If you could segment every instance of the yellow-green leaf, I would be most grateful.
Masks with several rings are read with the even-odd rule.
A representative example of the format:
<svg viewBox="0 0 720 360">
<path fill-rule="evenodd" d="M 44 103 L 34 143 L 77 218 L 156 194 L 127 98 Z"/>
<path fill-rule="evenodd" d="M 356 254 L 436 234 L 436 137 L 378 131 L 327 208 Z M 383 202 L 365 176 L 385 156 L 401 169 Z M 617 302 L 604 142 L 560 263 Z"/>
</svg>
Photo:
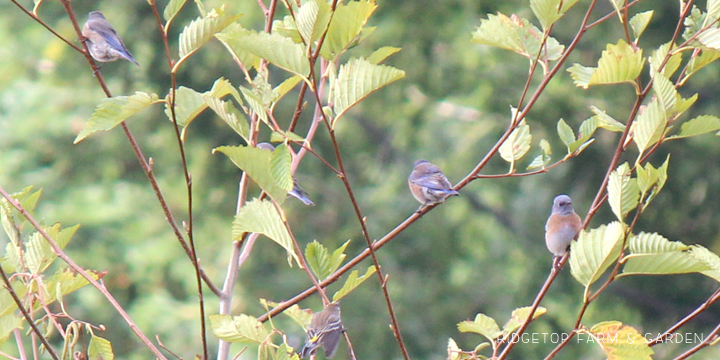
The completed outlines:
<svg viewBox="0 0 720 360">
<path fill-rule="evenodd" d="M 512 164 L 523 157 L 529 150 L 531 146 L 532 136 L 530 132 L 530 127 L 523 119 L 503 143 L 499 149 L 501 157 L 506 161 Z"/>
<path fill-rule="evenodd" d="M 385 60 L 388 57 L 400 51 L 402 48 L 395 47 L 385 46 L 387 47 L 382 47 L 377 50 L 367 57 L 367 61 L 373 64 L 378 64 Z"/>
<path fill-rule="evenodd" d="M 213 332 L 219 338 L 225 341 L 236 343 L 242 343 L 259 344 L 265 341 L 270 334 L 263 324 L 259 322 L 256 318 L 243 314 L 236 316 L 216 314 L 209 316 Z"/>
<path fill-rule="evenodd" d="M 532 307 L 522 307 L 514 310 L 513 311 L 510 318 L 507 323 L 503 326 L 502 335 L 503 338 L 507 338 L 525 322 L 530 314 Z M 543 307 L 539 306 L 533 314 L 532 319 L 533 320 L 546 313 L 547 309 Z"/>
<path fill-rule="evenodd" d="M 264 32 L 246 31 L 232 39 L 234 45 L 239 47 L 283 69 L 301 77 L 305 78 L 309 75 L 310 67 L 303 45 L 295 43 L 292 39 L 278 34 L 269 34 Z"/>
<path fill-rule="evenodd" d="M 595 85 L 616 84 L 626 82 L 633 83 L 643 69 L 643 59 L 642 50 L 634 48 L 623 40 L 619 40 L 617 44 L 608 44 L 606 49 L 599 60 L 596 68 L 585 67 L 581 65 L 577 64 L 568 69 L 576 85 L 586 89 L 590 86 Z"/>
<path fill-rule="evenodd" d="M 238 167 L 245 172 L 264 190 L 278 203 L 282 203 L 287 195 L 287 191 L 278 185 L 272 175 L 270 169 L 270 161 L 271 153 L 258 148 L 239 146 L 221 146 L 213 150 L 213 153 L 220 152 L 224 154 Z"/>
<path fill-rule="evenodd" d="M 280 144 L 272 153 L 270 157 L 270 172 L 276 184 L 281 188 L 289 192 L 292 190 L 294 185 L 291 170 L 292 157 L 288 148 L 285 144 Z"/>
<path fill-rule="evenodd" d="M 332 255 L 329 254 L 327 249 L 323 245 L 316 241 L 314 241 L 307 245 L 305 252 L 306 259 L 309 266 L 320 280 L 324 280 L 333 273 L 342 263 L 346 256 L 344 251 L 350 241 L 348 240 L 339 248 L 334 251 Z"/>
<path fill-rule="evenodd" d="M 89 343 L 88 348 L 88 360 L 114 360 L 114 355 L 112 345 L 109 341 L 105 339 L 95 335 L 93 335 Z"/>
<path fill-rule="evenodd" d="M 586 287 L 586 292 L 590 284 L 596 281 L 609 266 L 613 264 L 618 257 L 622 249 L 623 240 L 625 235 L 623 225 L 619 222 L 615 221 L 607 225 L 602 225 L 595 229 L 588 231 L 582 230 L 579 235 L 578 240 L 571 243 L 570 259 L 571 273 L 576 280 Z"/>
<path fill-rule="evenodd" d="M 328 29 L 327 34 L 322 46 L 320 54 L 324 59 L 332 61 L 342 53 L 361 37 L 363 28 L 369 18 L 378 6 L 374 0 L 361 0 L 359 1 L 349 1 L 347 4 L 340 2 L 337 5 Z"/>
<path fill-rule="evenodd" d="M 650 11 L 641 12 L 636 14 L 630 19 L 629 23 L 633 31 L 634 36 L 636 41 L 639 39 L 649 23 L 652 18 L 654 11 L 650 10 Z"/>
<path fill-rule="evenodd" d="M 166 28 L 170 24 L 177 14 L 185 4 L 187 0 L 170 0 L 164 10 L 163 16 L 166 21 Z"/>
<path fill-rule="evenodd" d="M 340 67 L 338 76 L 333 83 L 332 89 L 334 97 L 334 111 L 336 115 L 335 121 L 341 117 L 346 111 L 373 92 L 395 81 L 405 77 L 405 72 L 396 68 L 384 65 L 376 65 L 364 59 L 353 59 Z"/>
<path fill-rule="evenodd" d="M 133 95 L 129 96 L 118 96 L 104 99 L 97 107 L 86 124 L 77 136 L 74 142 L 76 144 L 97 131 L 105 131 L 110 130 L 135 114 L 158 101 L 158 96 L 155 94 L 150 94 L 142 92 L 137 92 Z"/>
<path fill-rule="evenodd" d="M 0 317 L 0 345 L 2 345 L 9 337 L 15 329 L 21 329 L 23 322 L 24 318 L 13 313 L 1 316 Z"/>
<path fill-rule="evenodd" d="M 613 212 L 620 221 L 623 221 L 626 215 L 632 210 L 636 208 L 639 202 L 640 192 L 636 179 L 631 178 L 631 169 L 627 163 L 624 163 L 611 173 L 607 186 L 608 194 L 608 202 Z"/>
<path fill-rule="evenodd" d="M 680 131 L 675 135 L 667 138 L 672 139 L 686 138 L 720 130 L 720 118 L 712 115 L 702 115 L 685 122 L 681 125 Z"/>
<path fill-rule="evenodd" d="M 655 353 L 649 346 L 644 336 L 634 328 L 623 324 L 617 321 L 608 321 L 599 323 L 592 327 L 588 333 L 602 349 L 608 360 L 652 360 L 651 356 Z"/>
<path fill-rule="evenodd" d="M 208 95 L 204 95 L 203 99 L 208 106 L 239 135 L 248 142 L 249 126 L 248 122 L 245 118 L 230 101 L 224 101 Z"/>
<path fill-rule="evenodd" d="M 655 97 L 637 116 L 637 118 L 633 125 L 633 139 L 637 146 L 640 154 L 642 153 L 657 142 L 665 132 L 667 124 L 667 117 L 658 100 Z"/>
<path fill-rule="evenodd" d="M 299 263 L 298 257 L 295 251 L 291 236 L 283 221 L 282 217 L 278 210 L 273 203 L 267 200 L 263 200 L 253 199 L 245 204 L 240 210 L 233 221 L 232 233 L 235 240 L 240 239 L 244 233 L 258 233 L 266 236 L 284 248 L 287 252 L 295 261 Z"/>
<path fill-rule="evenodd" d="M 363 276 L 358 277 L 358 270 L 353 270 L 348 277 L 342 288 L 336 292 L 333 296 L 333 302 L 337 302 L 354 290 L 358 286 L 368 279 L 371 275 L 375 274 L 376 270 L 375 266 L 371 265 Z"/>
<path fill-rule="evenodd" d="M 694 257 L 702 261 L 707 264 L 710 269 L 701 272 L 702 274 L 720 282 L 720 257 L 706 248 L 699 245 L 692 245 L 690 254 Z"/>
<path fill-rule="evenodd" d="M 197 18 L 184 28 L 179 37 L 179 59 L 174 68 L 176 68 L 190 56 L 211 39 L 215 34 L 220 32 L 233 22 L 240 18 L 241 15 L 226 15 L 223 8 L 217 8 L 210 11 L 206 16 Z"/>
<path fill-rule="evenodd" d="M 651 274 L 656 275 L 690 273 L 711 270 L 707 263 L 693 256 L 688 250 L 690 247 L 680 242 L 672 242 L 657 233 L 645 233 L 643 232 L 629 239 L 629 244 L 630 254 L 625 257 L 625 265 L 623 268 L 623 273 L 617 276 L 622 276 L 638 274 Z"/>
<path fill-rule="evenodd" d="M 494 319 L 484 314 L 478 313 L 473 321 L 469 320 L 461 322 L 457 325 L 459 331 L 464 333 L 469 332 L 480 334 L 492 342 L 499 336 L 502 334 L 501 330 Z"/>
<path fill-rule="evenodd" d="M 543 29 L 547 29 L 564 15 L 567 10 L 576 4 L 579 0 L 572 0 L 568 1 L 562 0 L 531 0 L 530 3 L 531 8 L 543 27 Z"/>
<path fill-rule="evenodd" d="M 508 50 L 515 52 L 529 59 L 535 59 L 539 54 L 541 59 L 546 59 L 551 61 L 559 59 L 562 55 L 565 48 L 554 37 L 548 37 L 542 50 L 542 55 L 540 52 L 542 44 L 543 32 L 533 25 L 526 19 L 520 18 L 515 15 L 508 17 L 499 13 L 496 15 L 488 14 L 488 19 L 481 20 L 481 24 L 472 35 L 472 42 Z M 567 4 L 573 4 L 577 1 L 568 1 Z"/>
</svg>

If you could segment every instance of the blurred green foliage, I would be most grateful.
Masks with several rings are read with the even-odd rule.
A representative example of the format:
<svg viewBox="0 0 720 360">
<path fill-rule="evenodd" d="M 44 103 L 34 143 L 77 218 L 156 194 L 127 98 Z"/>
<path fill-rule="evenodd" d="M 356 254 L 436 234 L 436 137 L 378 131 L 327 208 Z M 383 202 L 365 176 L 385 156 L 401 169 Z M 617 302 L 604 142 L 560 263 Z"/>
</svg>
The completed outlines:
<svg viewBox="0 0 720 360">
<path fill-rule="evenodd" d="M 81 225 L 67 252 L 87 269 L 107 270 L 106 285 L 147 335 L 158 335 L 164 344 L 186 359 L 201 352 L 194 269 L 174 237 L 121 129 L 99 133 L 74 146 L 72 141 L 104 96 L 82 56 L 60 41 L 9 2 L 0 3 L 0 185 L 12 192 L 29 185 L 44 189 L 35 214 L 45 224 Z M 337 128 L 342 154 L 372 238 L 380 238 L 418 208 L 405 183 L 414 161 L 424 157 L 440 167 L 453 183 L 472 169 L 503 132 L 527 78 L 527 60 L 509 52 L 470 43 L 471 33 L 486 14 L 499 12 L 533 18 L 526 1 L 412 1 L 381 1 L 369 24 L 378 30 L 346 56 L 366 56 L 382 45 L 403 48 L 386 63 L 406 71 L 406 78 L 377 92 L 350 112 Z M 448 336 L 455 338 L 462 349 L 477 345 L 478 336 L 458 333 L 456 324 L 483 312 L 503 323 L 514 308 L 530 305 L 550 269 L 551 257 L 543 242 L 543 226 L 555 194 L 569 193 L 580 216 L 584 215 L 604 175 L 620 134 L 603 132 L 582 155 L 544 174 L 522 178 L 477 180 L 417 222 L 377 253 L 384 273 L 390 274 L 389 289 L 412 359 L 445 359 Z M 655 231 L 671 239 L 720 251 L 720 141 L 708 135 L 666 144 L 650 160 L 656 167 L 672 152 L 667 186 L 638 222 L 637 231 Z M 240 171 L 222 156 L 210 154 L 213 147 L 240 144 L 239 137 L 208 110 L 189 127 L 186 146 L 194 192 L 195 237 L 202 266 L 219 286 L 227 267 Z M 628 277 L 616 282 L 590 308 L 583 323 L 618 320 L 651 334 L 661 332 L 697 307 L 718 285 L 699 274 L 656 277 Z M 120 62 L 105 64 L 101 70 L 115 96 L 141 91 L 165 94 L 170 85 L 164 53 L 154 18 L 146 3 L 104 2 L 100 4 L 74 3 L 80 22 L 89 10 L 103 10 L 142 67 Z M 295 236 L 303 246 L 316 239 L 333 250 L 352 239 L 346 251 L 351 257 L 366 247 L 342 182 L 317 159 L 308 155 L 295 176 L 318 206 L 308 207 L 291 198 L 285 204 Z M 587 106 L 594 105 L 625 122 L 634 97 L 630 85 L 577 89 L 563 70 L 552 81 L 528 117 L 536 141 L 544 137 L 557 149 L 563 148 L 554 126 L 561 116 L 574 129 L 592 114 Z M 312 285 L 302 271 L 287 266 L 285 250 L 261 239 L 239 274 L 232 313 L 263 314 L 258 298 L 281 302 Z M 155 174 L 178 222 L 186 219 L 186 190 L 173 129 L 159 105 L 135 115 L 128 123 L 147 157 L 153 157 Z M 359 359 L 387 359 L 400 357 L 378 281 L 373 277 L 343 301 L 343 319 Z M 102 336 L 112 341 L 118 359 L 143 359 L 149 356 L 112 308 L 93 288 L 85 288 L 65 300 L 73 317 L 109 327 Z M 565 268 L 541 304 L 549 311 L 529 327 L 530 332 L 563 332 L 574 325 L 583 290 Z M 188 61 L 177 84 L 204 91 L 220 76 L 245 86 L 242 74 L 220 43 L 214 40 Z M 684 98 L 698 92 L 699 98 L 687 119 L 702 114 L 720 114 L 716 98 L 720 69 L 715 63 L 690 80 Z M 566 64 L 595 62 L 606 43 L 616 43 L 622 36 L 616 17 L 590 30 Z M 657 11 L 640 45 L 653 50 L 672 34 L 677 18 L 677 2 L 643 2 L 634 12 L 652 8 Z M 69 39 L 76 37 L 59 2 L 46 2 L 39 15 Z M 263 19 L 255 1 L 226 3 L 227 13 L 244 13 L 240 21 L 246 28 L 261 29 Z M 552 33 L 564 45 L 573 37 L 585 8 L 581 1 Z M 720 320 L 717 311 L 706 311 L 682 331 L 708 333 Z M 530 359 L 549 352 L 556 343 L 517 345 L 511 358 Z M 558 358 L 575 359 L 600 352 L 594 345 L 573 342 Z M 172 47 L 182 27 L 197 15 L 195 5 L 188 3 L 170 30 Z M 286 126 L 294 108 L 297 89 L 275 110 L 276 118 Z M 334 158 L 327 134 L 320 130 L 313 148 L 327 159 Z M 503 173 L 508 165 L 496 156 L 484 170 L 485 174 Z M 678 352 L 681 344 L 654 346 L 658 359 Z M 596 226 L 615 219 L 605 204 L 590 226 Z M 297 325 L 289 341 L 299 347 L 305 335 Z M 308 130 L 311 111 L 304 111 L 297 134 Z M 217 299 L 206 293 L 207 313 L 217 313 Z M 610 13 L 613 7 L 603 1 L 593 17 Z M 316 295 L 300 305 L 320 309 L 320 299 Z M 222 4 L 220 0 L 207 0 L 207 9 Z M 696 358 L 716 358 L 709 349 Z M 276 70 L 270 80 L 276 85 L 281 79 Z M 1 347 L 12 354 L 13 343 Z M 209 331 L 213 349 L 217 341 Z"/>
</svg>

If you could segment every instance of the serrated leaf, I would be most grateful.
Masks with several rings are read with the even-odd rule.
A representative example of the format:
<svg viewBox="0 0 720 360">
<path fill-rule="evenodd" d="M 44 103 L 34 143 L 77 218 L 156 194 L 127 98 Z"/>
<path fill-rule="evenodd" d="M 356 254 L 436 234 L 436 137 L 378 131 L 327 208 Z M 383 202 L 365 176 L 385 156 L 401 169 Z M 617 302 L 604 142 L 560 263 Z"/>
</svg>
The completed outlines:
<svg viewBox="0 0 720 360">
<path fill-rule="evenodd" d="M 636 208 L 639 202 L 640 192 L 636 179 L 631 178 L 632 173 L 628 163 L 624 163 L 611 173 L 607 186 L 608 196 L 608 202 L 613 212 L 620 221 L 623 221 L 626 215 L 631 211 Z"/>
<path fill-rule="evenodd" d="M 166 28 L 170 24 L 177 14 L 183 7 L 187 0 L 170 0 L 163 12 L 163 16 L 166 21 Z"/>
<path fill-rule="evenodd" d="M 608 44 L 606 48 L 603 52 L 596 68 L 585 67 L 581 65 L 577 64 L 568 69 L 576 85 L 586 89 L 590 86 L 595 85 L 617 84 L 625 82 L 633 84 L 635 80 L 640 74 L 643 68 L 643 61 L 642 50 L 634 48 L 623 40 L 619 40 L 617 44 Z"/>
<path fill-rule="evenodd" d="M 203 94 L 192 89 L 182 86 L 180 86 L 175 93 L 175 117 L 179 126 L 182 127 L 186 127 L 203 111 L 208 107 L 203 97 Z M 172 116 L 169 99 L 165 98 L 166 102 L 165 113 L 172 122 Z"/>
<path fill-rule="evenodd" d="M 504 160 L 512 164 L 523 157 L 529 150 L 531 145 L 532 137 L 529 126 L 523 119 L 503 143 L 499 149 L 499 153 Z"/>
<path fill-rule="evenodd" d="M 608 267 L 614 263 L 622 250 L 623 239 L 625 235 L 623 225 L 619 222 L 615 221 L 607 225 L 602 225 L 595 229 L 589 231 L 581 230 L 577 241 L 572 241 L 569 261 L 571 266 L 571 273 L 576 280 L 586 287 L 586 289 L 600 277 Z"/>
<path fill-rule="evenodd" d="M 25 252 L 24 254 L 26 265 L 30 272 L 34 274 L 38 274 L 42 272 L 56 260 L 57 256 L 48 242 L 39 232 L 32 233 L 25 245 Z M 58 246 L 62 249 L 66 246 L 79 227 L 79 225 L 61 230 L 60 224 L 56 224 L 43 230 L 55 241 Z"/>
<path fill-rule="evenodd" d="M 653 85 L 652 83 L 653 90 L 660 103 L 661 106 L 664 110 L 667 117 L 672 116 L 675 108 L 677 98 L 679 95 L 672 82 L 662 74 L 652 71 Z"/>
<path fill-rule="evenodd" d="M 390 56 L 402 50 L 400 49 L 402 48 L 396 47 L 385 46 L 380 48 L 367 57 L 367 61 L 371 63 L 376 65 L 380 63 Z"/>
<path fill-rule="evenodd" d="M 247 104 L 258 117 L 265 123 L 269 125 L 268 109 L 265 105 L 260 97 L 251 90 L 245 87 L 241 86 L 239 88 L 244 97 Z M 249 112 L 248 115 L 252 115 Z"/>
<path fill-rule="evenodd" d="M 706 29 L 702 31 L 697 35 L 696 40 L 706 47 L 716 50 L 720 50 L 720 28 L 715 27 L 711 27 Z"/>
<path fill-rule="evenodd" d="M 296 75 L 285 80 L 279 85 L 273 89 L 273 102 L 276 103 L 285 95 L 290 91 L 298 84 L 302 81 L 302 78 Z"/>
<path fill-rule="evenodd" d="M 202 46 L 214 37 L 214 35 L 220 32 L 232 23 L 239 19 L 241 15 L 226 15 L 223 8 L 217 8 L 210 11 L 206 16 L 197 18 L 184 28 L 179 37 L 179 59 L 175 66 L 175 68 L 186 59 L 198 50 Z"/>
<path fill-rule="evenodd" d="M 274 131 L 271 135 L 271 142 L 283 142 L 287 139 L 291 141 L 293 141 L 302 143 L 306 140 L 304 138 L 292 132 L 287 131 L 285 132 L 276 132 Z"/>
<path fill-rule="evenodd" d="M 244 233 L 258 233 L 266 236 L 284 248 L 287 252 L 296 262 L 300 263 L 297 255 L 295 251 L 291 236 L 283 221 L 280 213 L 273 203 L 267 200 L 262 200 L 254 199 L 245 204 L 236 215 L 233 223 L 232 232 L 234 241 L 240 239 Z"/>
<path fill-rule="evenodd" d="M 543 29 L 547 29 L 564 15 L 566 11 L 578 2 L 578 0 L 572 0 L 568 1 L 560 0 L 531 0 L 530 5 L 532 10 L 542 25 Z"/>
<path fill-rule="evenodd" d="M 667 119 L 666 115 L 656 97 L 637 115 L 637 118 L 633 125 L 633 139 L 637 146 L 640 154 L 657 142 L 665 132 L 667 124 Z"/>
<path fill-rule="evenodd" d="M 270 172 L 277 185 L 288 192 L 292 190 L 294 185 L 291 170 L 292 157 L 288 148 L 286 145 L 282 144 L 273 151 L 270 157 Z"/>
<path fill-rule="evenodd" d="M 14 315 L 17 305 L 9 292 L 4 287 L 4 291 L 0 291 L 0 316 Z M 10 280 L 13 289 L 20 299 L 24 299 L 27 294 L 28 290 L 27 286 L 20 281 L 12 279 L 14 280 Z"/>
<path fill-rule="evenodd" d="M 507 323 L 503 326 L 502 335 L 503 338 L 507 338 L 519 328 L 527 319 L 531 311 L 532 307 L 523 307 L 513 310 L 510 318 Z M 546 313 L 547 309 L 543 307 L 539 306 L 533 314 L 532 319 L 533 320 Z"/>
<path fill-rule="evenodd" d="M 55 274 L 45 281 L 46 290 L 48 291 L 45 298 L 46 304 L 59 300 L 57 295 L 65 296 L 82 288 L 89 284 L 88 280 L 70 268 L 61 268 L 56 271 Z M 100 273 L 92 270 L 86 270 L 86 273 L 95 280 L 97 280 L 104 276 L 104 273 Z"/>
<path fill-rule="evenodd" d="M 109 341 L 105 339 L 95 335 L 93 335 L 90 340 L 88 347 L 88 360 L 114 360 L 114 355 L 112 345 Z"/>
<path fill-rule="evenodd" d="M 702 274 L 720 282 L 720 257 L 706 248 L 699 245 L 694 245 L 690 247 L 692 248 L 690 254 L 694 257 L 702 261 L 707 264 L 710 269 L 701 272 Z"/>
<path fill-rule="evenodd" d="M 644 31 L 652 18 L 654 11 L 650 10 L 650 11 L 641 12 L 636 14 L 630 19 L 629 23 L 633 31 L 634 36 L 637 41 L 641 36 Z"/>
<path fill-rule="evenodd" d="M 660 66 L 665 62 L 660 72 L 662 74 L 669 79 L 675 72 L 682 62 L 682 52 L 676 52 L 671 55 L 667 61 L 665 60 L 667 57 L 670 51 L 676 48 L 675 44 L 671 41 L 662 45 L 656 50 L 652 54 L 649 59 L 652 70 L 659 71 Z"/>
<path fill-rule="evenodd" d="M 576 140 L 574 132 L 572 128 L 561 118 L 557 124 L 557 128 L 558 134 L 562 142 L 568 147 Z"/>
<path fill-rule="evenodd" d="M 333 302 L 336 302 L 340 300 L 351 292 L 357 287 L 365 281 L 372 275 L 375 274 L 376 270 L 375 266 L 371 264 L 363 276 L 358 277 L 358 270 L 353 270 L 348 277 L 342 288 L 337 291 L 333 296 Z"/>
<path fill-rule="evenodd" d="M 104 99 L 97 107 L 86 124 L 74 140 L 75 145 L 90 135 L 98 131 L 106 131 L 112 129 L 133 115 L 160 100 L 156 94 L 150 94 L 143 92 L 137 92 L 133 95 L 129 96 L 118 96 Z"/>
<path fill-rule="evenodd" d="M 720 51 L 711 49 L 703 49 L 698 55 L 691 58 L 687 65 L 686 78 L 688 78 L 696 73 L 701 69 L 720 58 Z"/>
<path fill-rule="evenodd" d="M 224 154 L 238 167 L 245 172 L 265 191 L 278 203 L 282 203 L 287 196 L 287 191 L 276 184 L 270 170 L 270 159 L 271 153 L 258 148 L 239 146 L 221 146 L 213 150 L 213 153 L 220 152 Z"/>
<path fill-rule="evenodd" d="M 243 65 L 248 72 L 253 67 L 257 69 L 260 62 L 260 58 L 254 54 L 248 51 L 238 43 L 237 39 L 241 38 L 249 33 L 249 30 L 243 29 L 241 25 L 236 23 L 232 23 L 221 32 L 214 35 L 225 47 L 231 54 L 235 60 L 237 62 Z M 299 36 L 296 31 L 297 36 Z"/>
<path fill-rule="evenodd" d="M 305 48 L 300 44 L 296 44 L 292 39 L 276 34 L 269 34 L 264 32 L 246 31 L 239 36 L 233 39 L 233 44 L 261 58 L 265 59 L 272 64 L 301 77 L 306 78 L 310 72 L 310 65 L 305 52 Z"/>
<path fill-rule="evenodd" d="M 208 106 L 229 126 L 239 135 L 248 142 L 249 127 L 248 122 L 244 116 L 240 113 L 230 101 L 225 101 L 204 94 L 203 99 Z"/>
<path fill-rule="evenodd" d="M 304 329 L 307 329 L 311 322 L 313 316 L 313 312 L 308 309 L 302 309 L 296 304 L 288 308 L 283 311 L 282 313 L 290 318 L 294 321 Z M 276 307 L 280 304 L 276 303 L 270 303 L 272 307 Z"/>
<path fill-rule="evenodd" d="M 313 271 L 320 280 L 324 280 L 333 273 L 342 263 L 346 256 L 344 251 L 350 241 L 345 242 L 342 246 L 334 251 L 332 255 L 329 255 L 328 250 L 321 244 L 316 241 L 314 241 L 306 246 L 305 254 L 308 264 Z"/>
<path fill-rule="evenodd" d="M 341 66 L 338 75 L 332 86 L 335 117 L 335 122 L 348 110 L 373 92 L 395 81 L 405 77 L 405 72 L 396 68 L 384 65 L 375 65 L 364 59 L 352 59 L 347 63 Z"/>
<path fill-rule="evenodd" d="M 620 122 L 608 115 L 605 111 L 601 110 L 594 106 L 590 106 L 590 110 L 595 113 L 595 117 L 598 121 L 597 127 L 604 129 L 615 132 L 623 132 L 625 129 L 625 124 Z"/>
<path fill-rule="evenodd" d="M 655 353 L 649 346 L 644 336 L 635 329 L 620 322 L 616 321 L 599 322 L 589 330 L 589 335 L 600 345 L 608 360 L 652 360 L 651 356 Z"/>
<path fill-rule="evenodd" d="M 23 322 L 23 318 L 13 313 L 1 316 L 0 317 L 0 345 L 2 345 L 9 337 L 15 329 L 21 329 Z"/>
<path fill-rule="evenodd" d="M 678 117 L 681 113 L 682 114 L 692 106 L 696 101 L 698 97 L 698 94 L 694 94 L 694 95 L 687 99 L 682 98 L 678 93 L 678 97 L 676 101 L 676 105 L 674 110 Z"/>
<path fill-rule="evenodd" d="M 243 314 L 235 316 L 215 314 L 209 316 L 213 333 L 222 340 L 234 343 L 242 343 L 259 344 L 265 341 L 270 334 L 263 324 L 259 322 L 256 318 Z"/>
<path fill-rule="evenodd" d="M 579 130 L 579 134 L 580 140 L 587 139 L 592 136 L 599 126 L 600 121 L 596 115 L 587 119 L 581 123 Z"/>
<path fill-rule="evenodd" d="M 330 6 L 324 1 L 314 0 L 310 0 L 301 5 L 295 16 L 295 24 L 306 45 L 313 42 L 321 37 L 330 20 L 331 12 Z"/>
<path fill-rule="evenodd" d="M 515 15 L 508 17 L 499 13 L 496 15 L 488 14 L 488 19 L 481 20 L 481 24 L 472 35 L 472 41 L 476 43 L 500 48 L 512 51 L 530 59 L 534 59 L 540 54 L 540 58 L 552 61 L 559 59 L 562 55 L 565 49 L 554 37 L 548 37 L 545 43 L 542 53 L 540 53 L 543 37 L 543 32 L 529 22 L 528 20 L 520 18 Z M 577 1 L 568 1 L 567 4 L 573 4 Z"/>
<path fill-rule="evenodd" d="M 673 139 L 686 138 L 720 130 L 720 118 L 712 115 L 702 115 L 682 123 L 679 133 L 668 138 L 668 140 Z"/>
<path fill-rule="evenodd" d="M 641 233 L 629 239 L 629 244 L 630 254 L 625 257 L 625 263 L 622 274 L 617 277 L 638 274 L 647 274 L 656 275 L 689 273 L 705 271 L 711 269 L 705 262 L 693 256 L 687 251 L 690 247 L 680 242 L 672 242 L 656 233 Z"/>
<path fill-rule="evenodd" d="M 494 319 L 484 314 L 478 313 L 473 321 L 468 320 L 458 323 L 457 327 L 459 331 L 464 333 L 469 332 L 480 334 L 492 342 L 499 336 L 501 335 L 501 330 Z"/>
<path fill-rule="evenodd" d="M 362 31 L 369 18 L 378 6 L 374 0 L 361 0 L 359 1 L 350 1 L 346 4 L 341 2 L 337 4 L 336 8 L 328 28 L 327 33 L 320 52 L 321 56 L 327 60 L 331 61 L 341 54 L 363 35 Z"/>
</svg>

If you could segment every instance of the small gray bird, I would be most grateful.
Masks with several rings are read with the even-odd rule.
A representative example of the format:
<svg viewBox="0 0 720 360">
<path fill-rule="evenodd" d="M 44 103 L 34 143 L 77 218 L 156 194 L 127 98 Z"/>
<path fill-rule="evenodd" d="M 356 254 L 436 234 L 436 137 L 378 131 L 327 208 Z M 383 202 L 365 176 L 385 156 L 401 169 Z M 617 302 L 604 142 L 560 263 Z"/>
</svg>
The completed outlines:
<svg viewBox="0 0 720 360">
<path fill-rule="evenodd" d="M 102 62 L 108 62 L 123 58 L 139 66 L 139 64 L 131 55 L 114 28 L 108 22 L 100 11 L 93 11 L 88 14 L 88 19 L 82 30 L 82 34 L 85 38 L 85 42 L 92 57 L 96 60 Z"/>
<path fill-rule="evenodd" d="M 322 346 L 325 351 L 326 358 L 332 358 L 337 350 L 341 334 L 345 331 L 341 321 L 341 313 L 339 303 L 334 302 L 329 304 L 325 309 L 315 314 L 308 328 L 306 342 L 299 352 L 299 356 L 303 358 L 314 355 L 317 348 Z"/>
<path fill-rule="evenodd" d="M 573 209 L 570 197 L 566 195 L 559 195 L 553 200 L 552 212 L 546 223 L 545 230 L 546 230 L 545 237 L 547 247 L 554 256 L 553 266 L 556 267 L 558 258 L 566 254 L 571 243 L 577 236 L 582 227 L 582 222 L 580 218 Z"/>
<path fill-rule="evenodd" d="M 302 201 L 306 205 L 311 206 L 315 205 L 313 201 L 308 198 L 308 194 L 300 187 L 295 177 L 293 177 L 293 188 L 288 194 Z M 257 144 L 257 148 L 265 150 L 274 151 L 275 147 L 271 144 L 266 142 L 262 142 Z"/>
<path fill-rule="evenodd" d="M 426 160 L 417 160 L 414 164 L 413 170 L 408 179 L 408 183 L 413 196 L 424 206 L 430 205 L 443 202 L 447 197 L 459 195 L 458 192 L 452 189 L 452 185 L 440 169 Z"/>
</svg>

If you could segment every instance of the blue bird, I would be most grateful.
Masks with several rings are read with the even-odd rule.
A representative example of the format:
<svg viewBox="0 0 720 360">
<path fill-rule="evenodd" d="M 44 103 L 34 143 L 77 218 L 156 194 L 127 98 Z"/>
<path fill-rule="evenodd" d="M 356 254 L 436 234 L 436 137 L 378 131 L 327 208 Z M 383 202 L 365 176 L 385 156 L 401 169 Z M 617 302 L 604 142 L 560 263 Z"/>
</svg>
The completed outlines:
<svg viewBox="0 0 720 360">
<path fill-rule="evenodd" d="M 102 62 L 108 62 L 123 58 L 139 66 L 139 64 L 131 55 L 114 28 L 109 23 L 100 11 L 93 11 L 88 14 L 88 19 L 82 30 L 82 34 L 85 38 L 84 40 L 92 57 L 96 60 Z"/>
</svg>

